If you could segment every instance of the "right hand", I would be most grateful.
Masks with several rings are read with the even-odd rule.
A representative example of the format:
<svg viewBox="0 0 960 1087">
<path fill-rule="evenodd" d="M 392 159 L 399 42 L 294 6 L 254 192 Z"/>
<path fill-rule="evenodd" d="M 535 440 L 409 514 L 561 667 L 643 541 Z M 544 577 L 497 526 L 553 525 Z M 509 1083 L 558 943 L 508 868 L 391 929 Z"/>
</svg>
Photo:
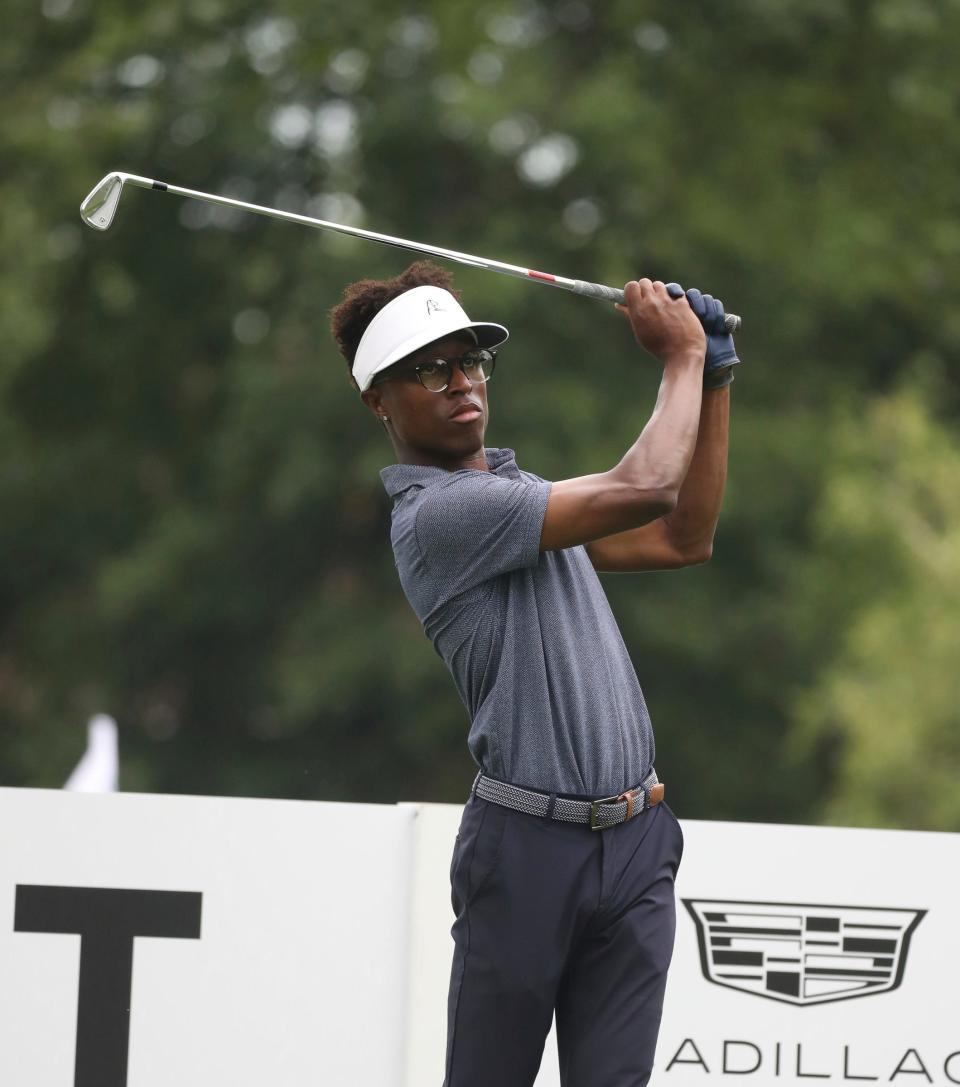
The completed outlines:
<svg viewBox="0 0 960 1087">
<path fill-rule="evenodd" d="M 697 356 L 702 364 L 705 356 L 706 342 L 703 326 L 685 297 L 675 298 L 671 297 L 662 281 L 651 281 L 645 278 L 638 281 L 629 281 L 624 288 L 625 304 L 616 304 L 618 309 L 628 317 L 638 343 L 646 350 L 666 366 L 674 362 L 688 362 L 691 356 Z"/>
</svg>

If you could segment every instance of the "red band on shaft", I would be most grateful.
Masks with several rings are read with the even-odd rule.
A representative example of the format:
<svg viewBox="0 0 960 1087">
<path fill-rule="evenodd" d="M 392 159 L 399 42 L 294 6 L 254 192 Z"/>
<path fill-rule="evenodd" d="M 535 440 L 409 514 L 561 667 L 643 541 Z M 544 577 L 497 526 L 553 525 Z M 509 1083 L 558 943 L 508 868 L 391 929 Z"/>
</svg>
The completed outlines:
<svg viewBox="0 0 960 1087">
<path fill-rule="evenodd" d="M 527 275 L 532 278 L 538 279 L 555 283 L 556 277 L 552 275 L 532 270 L 528 270 Z"/>
</svg>

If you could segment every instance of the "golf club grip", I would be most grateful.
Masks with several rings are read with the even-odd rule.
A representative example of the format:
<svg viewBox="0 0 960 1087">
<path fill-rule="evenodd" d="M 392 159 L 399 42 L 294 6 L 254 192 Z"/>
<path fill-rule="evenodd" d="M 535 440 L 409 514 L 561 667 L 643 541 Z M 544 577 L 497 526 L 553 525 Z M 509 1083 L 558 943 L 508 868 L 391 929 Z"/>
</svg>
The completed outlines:
<svg viewBox="0 0 960 1087">
<path fill-rule="evenodd" d="M 589 281 L 575 280 L 573 289 L 574 293 L 596 298 L 602 300 L 620 304 L 624 304 L 624 294 L 622 290 Z M 731 334 L 738 332 L 743 324 L 741 318 L 735 314 L 729 313 L 725 315 L 725 330 Z"/>
<path fill-rule="evenodd" d="M 600 284 L 587 281 L 575 280 L 573 289 L 575 293 L 615 303 L 624 304 L 624 294 L 622 290 Z"/>
</svg>

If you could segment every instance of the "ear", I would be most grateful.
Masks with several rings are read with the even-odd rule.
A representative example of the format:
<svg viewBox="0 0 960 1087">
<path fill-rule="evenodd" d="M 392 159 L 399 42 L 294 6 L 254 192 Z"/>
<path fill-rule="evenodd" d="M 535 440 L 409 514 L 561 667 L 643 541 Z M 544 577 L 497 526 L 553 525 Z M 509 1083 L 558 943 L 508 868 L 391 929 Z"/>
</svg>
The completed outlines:
<svg viewBox="0 0 960 1087">
<path fill-rule="evenodd" d="M 368 389 L 360 394 L 361 399 L 370 411 L 379 418 L 382 418 L 387 412 L 383 402 L 383 398 L 381 390 L 377 387 L 373 387 Z"/>
</svg>

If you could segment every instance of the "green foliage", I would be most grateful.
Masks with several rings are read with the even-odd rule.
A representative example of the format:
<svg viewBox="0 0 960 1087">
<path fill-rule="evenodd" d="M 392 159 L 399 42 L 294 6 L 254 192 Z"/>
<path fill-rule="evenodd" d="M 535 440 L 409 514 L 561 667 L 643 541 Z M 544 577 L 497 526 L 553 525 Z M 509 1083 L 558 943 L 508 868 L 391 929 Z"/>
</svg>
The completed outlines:
<svg viewBox="0 0 960 1087">
<path fill-rule="evenodd" d="M 816 519 L 816 550 L 832 555 L 846 574 L 843 611 L 836 611 L 840 645 L 834 659 L 823 668 L 815 685 L 800 695 L 797 716 L 801 749 L 819 745 L 833 749 L 836 780 L 830 793 L 826 817 L 847 823 L 956 829 L 960 824 L 960 795 L 955 785 L 960 769 L 960 733 L 956 722 L 960 699 L 960 441 L 937 417 L 924 390 L 908 387 L 872 404 L 864 419 L 838 423 L 837 463 Z M 822 600 L 820 615 L 832 606 Z"/>
<path fill-rule="evenodd" d="M 462 798 L 470 779 L 464 707 L 401 594 L 388 545 L 388 504 L 377 475 L 391 451 L 350 388 L 325 318 L 350 280 L 399 272 L 404 253 L 140 191 L 125 194 L 114 229 L 101 237 L 78 223 L 78 202 L 102 174 L 116 168 L 607 283 L 644 273 L 712 290 L 746 318 L 734 404 L 729 492 L 712 563 L 679 574 L 607 578 L 607 587 L 653 711 L 662 773 L 685 816 L 891 823 L 957 829 L 957 537 L 958 311 L 952 294 L 960 269 L 954 74 L 960 7 L 931 0 L 738 0 L 722 5 L 576 0 L 355 4 L 160 0 L 141 7 L 89 0 L 15 1 L 0 56 L 3 92 L 0 263 L 0 781 L 57 787 L 81 751 L 86 715 L 104 709 L 120 719 L 123 788 L 374 800 Z M 617 460 L 648 417 L 658 378 L 617 314 L 583 299 L 456 267 L 469 312 L 512 328 L 493 386 L 491 444 L 516 447 L 523 465 L 551 479 L 605 469 Z"/>
</svg>

